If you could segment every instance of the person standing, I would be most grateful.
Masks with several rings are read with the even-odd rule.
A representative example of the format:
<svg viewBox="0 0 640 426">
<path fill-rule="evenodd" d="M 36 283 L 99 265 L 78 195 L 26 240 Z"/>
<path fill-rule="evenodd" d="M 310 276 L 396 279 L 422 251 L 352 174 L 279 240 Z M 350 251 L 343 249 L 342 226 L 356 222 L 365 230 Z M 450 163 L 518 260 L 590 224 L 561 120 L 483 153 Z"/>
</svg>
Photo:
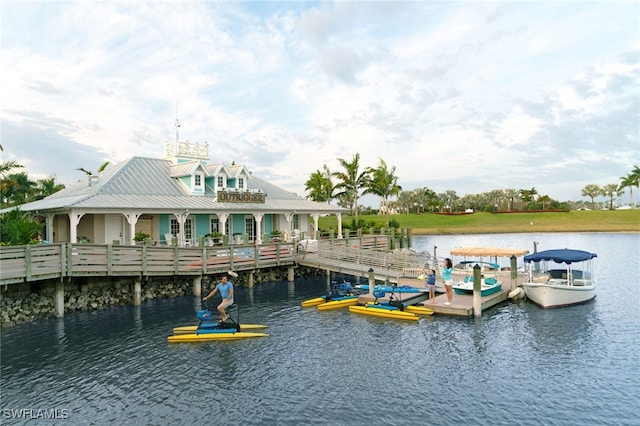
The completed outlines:
<svg viewBox="0 0 640 426">
<path fill-rule="evenodd" d="M 429 274 L 428 274 L 426 282 L 429 290 L 429 300 L 432 304 L 435 300 L 435 293 L 436 275 L 436 271 L 432 268 Z"/>
<path fill-rule="evenodd" d="M 221 303 L 217 307 L 222 322 L 226 321 L 228 317 L 226 313 L 225 309 L 234 303 L 234 294 L 233 283 L 227 280 L 227 276 L 223 275 L 221 278 L 221 282 L 217 284 L 215 288 L 206 296 L 205 296 L 203 300 L 206 301 L 218 292 L 222 298 Z"/>
<path fill-rule="evenodd" d="M 450 258 L 446 258 L 444 262 L 444 266 L 442 272 L 442 280 L 444 284 L 447 298 L 447 302 L 444 303 L 444 305 L 451 305 L 453 297 L 452 277 L 453 267 L 452 262 Z"/>
</svg>

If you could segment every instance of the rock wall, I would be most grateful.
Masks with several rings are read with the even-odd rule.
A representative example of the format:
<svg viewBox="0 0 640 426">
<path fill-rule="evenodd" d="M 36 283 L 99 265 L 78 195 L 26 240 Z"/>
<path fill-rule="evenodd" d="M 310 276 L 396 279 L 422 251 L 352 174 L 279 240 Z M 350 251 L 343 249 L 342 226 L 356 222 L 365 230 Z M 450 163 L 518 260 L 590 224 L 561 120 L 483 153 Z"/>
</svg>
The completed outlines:
<svg viewBox="0 0 640 426">
<path fill-rule="evenodd" d="M 45 282 L 17 284 L 0 291 L 0 327 L 4 328 L 23 323 L 34 322 L 41 319 L 55 316 L 54 300 L 56 280 Z M 78 278 L 64 284 L 64 311 L 69 312 L 77 310 L 93 310 L 110 306 L 134 304 L 134 278 L 121 278 L 101 277 L 99 278 Z M 154 277 L 141 283 L 141 301 L 153 299 L 178 297 L 193 294 L 193 277 Z M 254 285 L 267 282 L 286 280 L 288 268 L 283 267 L 254 271 Z M 311 268 L 297 267 L 295 273 L 296 277 L 313 276 L 321 276 L 323 271 Z M 219 280 L 220 276 L 205 276 L 202 281 L 202 293 L 210 291 Z M 249 273 L 239 273 L 238 277 L 230 278 L 235 286 L 248 286 Z"/>
</svg>

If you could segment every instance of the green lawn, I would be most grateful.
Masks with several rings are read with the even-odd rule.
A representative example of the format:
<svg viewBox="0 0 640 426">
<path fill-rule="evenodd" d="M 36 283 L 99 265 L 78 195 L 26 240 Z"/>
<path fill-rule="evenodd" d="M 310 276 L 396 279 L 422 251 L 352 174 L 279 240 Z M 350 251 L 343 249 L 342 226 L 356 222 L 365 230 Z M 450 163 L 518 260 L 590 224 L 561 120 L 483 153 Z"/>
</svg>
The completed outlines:
<svg viewBox="0 0 640 426">
<path fill-rule="evenodd" d="M 640 209 L 633 210 L 595 211 L 581 211 L 542 213 L 476 213 L 464 215 L 417 214 L 403 215 L 392 215 L 389 217 L 399 223 L 401 227 L 411 227 L 413 235 L 444 234 L 508 233 L 531 232 L 640 232 Z M 337 223 L 336 216 L 321 217 L 319 222 L 321 230 L 337 229 Z M 385 224 L 385 216 L 366 215 L 358 217 L 368 222 L 372 221 L 378 224 Z M 353 219 L 351 216 L 343 216 L 343 224 L 351 224 Z"/>
</svg>

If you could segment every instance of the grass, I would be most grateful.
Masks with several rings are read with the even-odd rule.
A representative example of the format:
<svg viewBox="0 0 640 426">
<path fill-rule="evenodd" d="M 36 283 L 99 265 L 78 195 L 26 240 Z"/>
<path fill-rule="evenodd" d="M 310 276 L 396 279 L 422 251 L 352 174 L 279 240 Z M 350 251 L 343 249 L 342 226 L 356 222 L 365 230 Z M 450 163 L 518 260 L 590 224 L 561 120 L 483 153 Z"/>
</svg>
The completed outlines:
<svg viewBox="0 0 640 426">
<path fill-rule="evenodd" d="M 480 234 L 485 233 L 525 233 L 548 232 L 640 232 L 640 209 L 607 211 L 601 210 L 558 212 L 549 213 L 543 212 L 504 213 L 496 214 L 482 212 L 464 215 L 417 214 L 401 215 L 391 215 L 389 219 L 394 220 L 402 227 L 411 227 L 414 235 Z M 320 217 L 319 224 L 321 230 L 337 229 L 337 220 L 336 216 Z M 375 215 L 358 216 L 368 223 L 373 222 L 383 226 L 386 222 L 385 216 Z M 351 224 L 354 218 L 350 216 L 343 216 L 342 224 Z"/>
</svg>

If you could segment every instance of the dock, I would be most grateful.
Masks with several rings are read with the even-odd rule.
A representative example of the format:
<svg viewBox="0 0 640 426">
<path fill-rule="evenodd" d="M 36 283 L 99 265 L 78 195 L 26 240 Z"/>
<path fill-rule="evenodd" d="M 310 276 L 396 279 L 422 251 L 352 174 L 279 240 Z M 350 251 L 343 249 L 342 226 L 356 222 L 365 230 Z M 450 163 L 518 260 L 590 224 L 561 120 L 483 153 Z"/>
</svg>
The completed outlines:
<svg viewBox="0 0 640 426">
<path fill-rule="evenodd" d="M 443 305 L 447 300 L 446 293 L 437 293 L 434 301 L 426 300 L 411 304 L 432 309 L 435 314 L 458 316 L 464 316 L 468 317 L 473 316 L 473 294 L 457 294 L 453 293 L 452 305 Z M 486 310 L 507 300 L 510 288 L 504 288 L 506 284 L 503 284 L 503 289 L 490 295 L 485 296 L 481 296 L 481 307 L 482 311 Z M 403 293 L 399 292 L 393 294 L 395 300 L 410 303 L 412 298 L 416 296 L 416 293 Z M 358 296 L 358 303 L 364 305 L 375 300 L 373 295 L 368 293 Z M 389 302 L 391 293 L 388 293 L 385 297 L 379 298 L 378 302 Z M 428 296 L 428 293 L 420 293 Z"/>
</svg>

